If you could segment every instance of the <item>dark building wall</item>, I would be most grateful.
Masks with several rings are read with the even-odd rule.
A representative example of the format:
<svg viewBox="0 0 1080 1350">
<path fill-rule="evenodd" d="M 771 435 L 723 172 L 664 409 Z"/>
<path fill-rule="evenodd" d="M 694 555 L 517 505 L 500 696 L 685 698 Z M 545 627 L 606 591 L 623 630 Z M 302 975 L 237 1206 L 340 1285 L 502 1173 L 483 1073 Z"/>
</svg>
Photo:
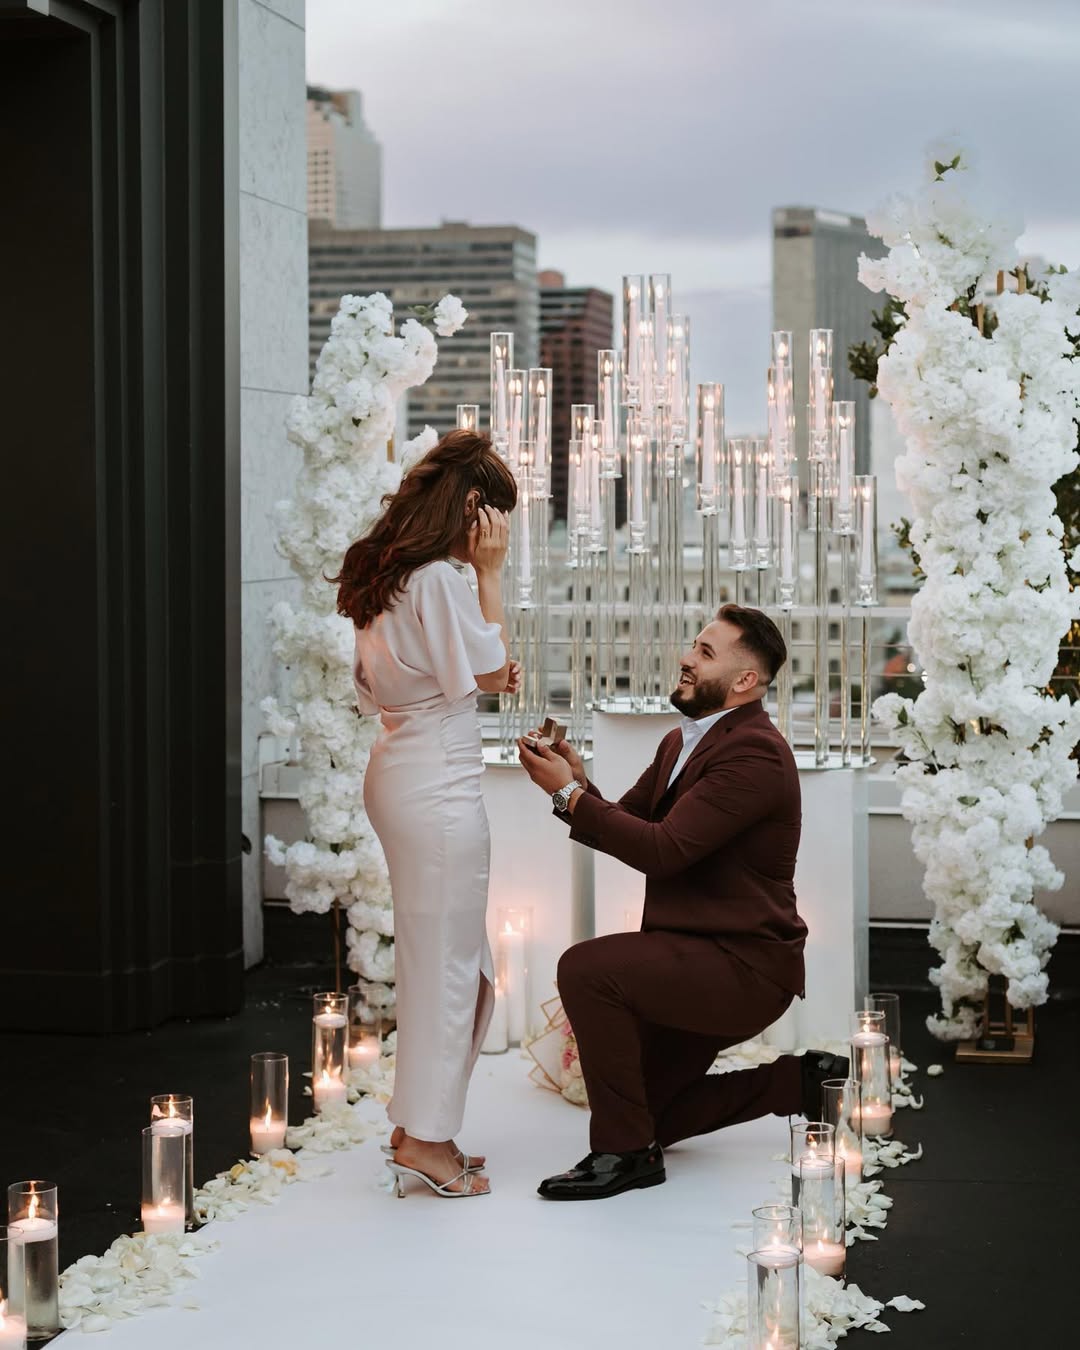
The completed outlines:
<svg viewBox="0 0 1080 1350">
<path fill-rule="evenodd" d="M 597 351 L 612 347 L 613 296 L 596 288 L 547 287 L 542 285 L 540 295 L 540 366 L 551 368 L 553 385 L 551 486 L 554 518 L 565 520 L 567 515 L 568 457 L 571 405 L 578 403 L 595 404 L 597 393 Z"/>
<path fill-rule="evenodd" d="M 170 1016 L 232 1011 L 241 1002 L 239 583 L 239 335 L 236 128 L 236 0 L 139 0 L 112 5 L 70 0 L 44 16 L 16 3 L 0 6 L 0 120 L 6 181 L 0 240 L 9 262 L 0 366 L 4 373 L 8 455 L 5 536 L 16 656 L 5 663 L 9 761 L 19 788 L 18 837 L 4 873 L 4 937 L 0 960 L 0 1026 L 97 1032 L 152 1025 Z"/>
</svg>

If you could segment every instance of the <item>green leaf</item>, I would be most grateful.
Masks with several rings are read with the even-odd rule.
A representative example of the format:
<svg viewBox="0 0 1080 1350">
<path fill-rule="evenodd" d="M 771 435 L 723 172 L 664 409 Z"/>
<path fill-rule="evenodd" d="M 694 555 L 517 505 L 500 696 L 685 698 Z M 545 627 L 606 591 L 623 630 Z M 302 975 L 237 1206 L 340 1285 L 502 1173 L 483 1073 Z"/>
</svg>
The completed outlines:
<svg viewBox="0 0 1080 1350">
<path fill-rule="evenodd" d="M 978 804 L 979 798 L 974 796 L 962 796 L 958 798 L 958 802 L 962 805 L 970 807 Z"/>
</svg>

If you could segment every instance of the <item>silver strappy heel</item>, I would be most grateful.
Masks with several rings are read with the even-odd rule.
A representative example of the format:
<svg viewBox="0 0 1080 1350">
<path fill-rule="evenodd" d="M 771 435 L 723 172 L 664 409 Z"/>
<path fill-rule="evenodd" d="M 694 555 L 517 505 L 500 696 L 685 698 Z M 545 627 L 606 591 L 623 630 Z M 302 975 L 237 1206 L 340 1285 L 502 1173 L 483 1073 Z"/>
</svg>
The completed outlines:
<svg viewBox="0 0 1080 1350">
<path fill-rule="evenodd" d="M 439 1196 L 447 1198 L 460 1198 L 490 1194 L 490 1190 L 480 1190 L 475 1187 L 477 1173 L 465 1169 L 445 1183 L 440 1184 L 427 1174 L 388 1159 L 386 1165 L 395 1177 L 395 1191 L 397 1198 L 404 1198 L 405 1190 L 403 1178 L 409 1176 L 420 1180 Z M 459 1182 L 463 1183 L 461 1189 L 450 1189 Z"/>
</svg>

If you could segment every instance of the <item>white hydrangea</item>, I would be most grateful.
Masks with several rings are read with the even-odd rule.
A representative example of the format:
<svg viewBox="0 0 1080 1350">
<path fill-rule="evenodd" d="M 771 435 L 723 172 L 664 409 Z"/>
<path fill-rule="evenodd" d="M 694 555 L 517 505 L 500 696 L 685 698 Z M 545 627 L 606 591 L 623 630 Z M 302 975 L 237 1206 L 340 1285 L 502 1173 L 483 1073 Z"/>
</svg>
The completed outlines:
<svg viewBox="0 0 1080 1350">
<path fill-rule="evenodd" d="M 299 795 L 310 836 L 287 847 L 273 836 L 264 841 L 268 859 L 287 870 L 286 896 L 295 912 L 326 913 L 336 903 L 346 908 L 348 962 L 383 1008 L 393 1008 L 393 924 L 385 859 L 363 809 L 363 779 L 376 730 L 375 719 L 358 717 L 352 676 L 353 636 L 351 624 L 335 612 L 336 592 L 324 579 L 337 573 L 348 545 L 375 523 L 385 495 L 398 489 L 402 474 L 437 441 L 437 432 L 427 427 L 394 458 L 388 457 L 400 395 L 430 378 L 438 349 L 428 323 L 443 337 L 457 331 L 469 315 L 457 297 L 447 296 L 419 318 L 407 318 L 395 335 L 392 305 L 384 294 L 343 296 L 318 361 L 310 395 L 294 399 L 286 418 L 287 436 L 304 454 L 292 499 L 278 504 L 278 547 L 302 583 L 299 604 L 277 604 L 270 615 L 276 656 L 290 671 L 295 709 L 284 710 L 274 699 L 263 704 L 269 727 L 277 736 L 298 736 L 303 777 Z"/>
<path fill-rule="evenodd" d="M 943 1010 L 929 1025 L 943 1039 L 973 1036 L 989 972 L 1006 977 L 1010 1003 L 1023 1009 L 1047 999 L 1046 965 L 1058 930 L 1032 903 L 1036 891 L 1058 889 L 1064 880 L 1036 839 L 1062 810 L 1062 796 L 1077 775 L 1069 753 L 1080 738 L 1080 706 L 1045 693 L 1063 636 L 1077 610 L 1069 588 L 1052 484 L 1077 466 L 1075 419 L 1080 409 L 1080 362 L 1074 360 L 1068 330 L 1076 332 L 1080 285 L 1076 272 L 1051 275 L 1049 302 L 1030 294 L 978 294 L 995 321 L 983 333 L 952 304 L 1016 265 L 1019 221 L 984 204 L 965 150 L 946 143 L 931 150 L 924 189 L 914 197 L 892 199 L 870 220 L 891 251 L 882 259 L 860 263 L 863 281 L 904 301 L 908 318 L 879 368 L 878 387 L 891 406 L 907 446 L 896 462 L 896 481 L 913 506 L 911 537 L 927 579 L 913 601 L 910 635 L 926 674 L 926 688 L 915 701 L 890 694 L 875 701 L 874 715 L 891 730 L 908 763 L 897 772 L 916 856 L 925 866 L 924 889 L 935 910 L 929 938 L 943 961 L 930 975 L 941 991 Z"/>
</svg>

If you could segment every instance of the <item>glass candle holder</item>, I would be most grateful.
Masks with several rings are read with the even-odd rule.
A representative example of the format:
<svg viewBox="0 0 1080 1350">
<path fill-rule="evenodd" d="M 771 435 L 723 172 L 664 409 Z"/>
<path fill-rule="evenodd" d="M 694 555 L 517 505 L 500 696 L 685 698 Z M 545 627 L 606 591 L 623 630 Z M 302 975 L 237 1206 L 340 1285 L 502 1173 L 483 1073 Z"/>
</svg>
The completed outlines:
<svg viewBox="0 0 1080 1350">
<path fill-rule="evenodd" d="M 648 547 L 651 489 L 651 478 L 650 439 L 640 413 L 632 410 L 628 415 L 627 438 L 628 510 L 630 542 L 628 551 L 638 553 L 644 552 Z"/>
<path fill-rule="evenodd" d="M 510 1044 L 518 1045 L 529 1037 L 531 1022 L 530 964 L 531 960 L 532 909 L 525 907 L 506 907 L 497 910 L 496 954 L 496 977 L 505 992 L 507 1015 L 507 1035 Z"/>
<path fill-rule="evenodd" d="M 384 1032 L 382 1008 L 374 1006 L 368 996 L 365 986 L 356 984 L 346 990 L 348 1022 L 347 1051 L 347 1066 L 349 1071 L 369 1070 L 378 1064 L 381 1057 Z"/>
<path fill-rule="evenodd" d="M 716 514 L 724 509 L 727 486 L 724 459 L 724 386 L 716 382 L 697 385 L 697 423 L 696 452 L 697 508 L 703 515 Z"/>
<path fill-rule="evenodd" d="M 22 1283 L 22 1314 L 25 1320 L 27 1340 L 46 1339 L 60 1330 L 58 1303 L 58 1192 L 55 1184 L 41 1179 L 11 1183 L 8 1189 L 8 1234 L 9 1252 L 13 1243 L 21 1247 Z"/>
<path fill-rule="evenodd" d="M 608 478 L 621 477 L 618 441 L 620 427 L 621 373 L 620 354 L 617 349 L 600 349 L 597 354 L 597 391 L 596 418 L 600 425 L 601 436 L 602 476 Z"/>
<path fill-rule="evenodd" d="M 783 473 L 775 480 L 776 488 L 773 505 L 775 515 L 774 530 L 777 566 L 776 573 L 777 602 L 781 608 L 791 609 L 797 600 L 799 557 L 799 528 L 800 490 L 797 466 L 794 472 Z"/>
<path fill-rule="evenodd" d="M 328 1106 L 347 1101 L 345 1074 L 348 1018 L 346 993 L 315 993 L 312 1027 L 312 1093 L 316 1112 L 320 1112 Z"/>
<path fill-rule="evenodd" d="M 847 1180 L 852 1184 L 859 1182 L 862 1176 L 861 1090 L 859 1083 L 851 1079 L 826 1080 L 822 1084 L 822 1113 L 824 1120 L 834 1126 L 834 1146 L 836 1158 L 844 1163 Z"/>
<path fill-rule="evenodd" d="M 25 1245 L 20 1241 L 17 1233 L 12 1233 L 6 1225 L 0 1225 L 0 1350 L 25 1350 L 27 1339 L 27 1330 L 24 1306 L 25 1302 Z"/>
<path fill-rule="evenodd" d="M 754 477 L 751 441 L 745 438 L 733 438 L 728 443 L 729 560 L 730 567 L 736 570 L 746 570 L 753 565 L 752 539 L 753 527 L 752 504 Z"/>
<path fill-rule="evenodd" d="M 832 409 L 832 434 L 836 471 L 836 481 L 834 495 L 834 529 L 841 534 L 852 534 L 855 530 L 855 405 L 853 401 L 836 400 Z"/>
<path fill-rule="evenodd" d="M 570 439 L 571 443 L 584 442 L 591 436 L 595 419 L 594 404 L 571 404 Z"/>
<path fill-rule="evenodd" d="M 800 1315 L 800 1257 L 797 1252 L 778 1250 L 753 1251 L 747 1255 L 747 1350 L 799 1350 L 801 1342 Z"/>
<path fill-rule="evenodd" d="M 507 380 L 514 360 L 514 334 L 510 332 L 491 332 L 490 337 L 490 417 L 491 439 L 505 459 L 508 453 L 509 425 L 509 410 Z"/>
<path fill-rule="evenodd" d="M 872 475 L 855 475 L 855 494 L 857 550 L 856 586 L 855 605 L 867 607 L 877 605 L 877 506 L 876 477 Z"/>
<path fill-rule="evenodd" d="M 799 1205 L 802 1227 L 802 1258 L 821 1274 L 842 1280 L 846 1262 L 845 1227 L 845 1170 L 842 1162 L 836 1158 L 826 1169 L 804 1159 L 799 1165 Z"/>
<path fill-rule="evenodd" d="M 252 1154 L 261 1155 L 272 1149 L 284 1147 L 288 1124 L 288 1099 L 289 1069 L 288 1056 L 280 1052 L 257 1052 L 251 1056 L 250 1073 L 250 1145 Z"/>
<path fill-rule="evenodd" d="M 790 1126 L 790 1163 L 792 1183 L 792 1204 L 798 1208 L 800 1201 L 799 1191 L 803 1164 L 811 1173 L 815 1167 L 824 1175 L 832 1173 L 835 1154 L 835 1129 L 830 1123 L 823 1121 L 805 1122 L 793 1122 Z"/>
<path fill-rule="evenodd" d="M 492 1015 L 481 1048 L 481 1054 L 499 1054 L 506 1053 L 509 1047 L 508 1001 L 505 988 L 502 981 L 497 976 L 494 987 L 494 1001 Z"/>
<path fill-rule="evenodd" d="M 531 465 L 533 477 L 533 494 L 535 498 L 546 498 L 549 494 L 551 447 L 552 371 L 548 368 L 531 368 L 528 373 L 528 403 L 527 438 L 532 448 Z"/>
<path fill-rule="evenodd" d="M 457 404 L 456 409 L 456 428 L 476 432 L 479 428 L 479 405 L 473 404 Z"/>
<path fill-rule="evenodd" d="M 795 459 L 794 435 L 793 344 L 791 331 L 777 330 L 771 334 L 771 362 L 768 375 L 768 393 L 769 437 L 773 452 L 773 471 L 779 476 L 789 473 Z"/>
<path fill-rule="evenodd" d="M 170 1093 L 156 1095 L 150 1098 L 150 1122 L 152 1127 L 160 1131 L 167 1129 L 171 1132 L 178 1126 L 185 1139 L 185 1220 L 187 1225 L 194 1225 L 193 1147 L 194 1143 L 193 1099 L 190 1095 Z"/>
<path fill-rule="evenodd" d="M 751 469 L 754 476 L 753 509 L 753 563 L 759 570 L 771 566 L 773 554 L 772 543 L 771 494 L 772 487 L 771 454 L 768 442 L 765 438 L 751 438 L 748 442 Z"/>
<path fill-rule="evenodd" d="M 668 325 L 667 380 L 669 392 L 672 440 L 681 445 L 685 443 L 689 434 L 690 402 L 690 317 L 681 313 L 669 316 Z"/>
<path fill-rule="evenodd" d="M 510 369 L 507 373 L 506 383 L 507 393 L 507 458 L 509 466 L 516 472 L 521 466 L 521 444 L 527 437 L 527 428 L 524 421 L 528 383 L 528 373 L 522 369 Z"/>
<path fill-rule="evenodd" d="M 641 402 L 642 367 L 643 363 L 642 342 L 642 324 L 645 300 L 645 278 L 643 274 L 623 276 L 622 312 L 623 399 L 627 407 L 639 407 Z"/>
<path fill-rule="evenodd" d="M 889 1062 L 891 1082 L 894 1086 L 900 1082 L 902 1071 L 902 1061 L 901 1014 L 900 997 L 897 993 L 880 992 L 867 995 L 864 1000 L 864 1009 L 874 1011 L 879 1011 L 885 1014 L 884 1030 L 889 1040 Z"/>
<path fill-rule="evenodd" d="M 783 1204 L 771 1204 L 752 1209 L 753 1229 L 753 1250 L 760 1251 L 787 1250 L 798 1253 L 801 1249 L 801 1214 L 796 1206 Z"/>
<path fill-rule="evenodd" d="M 670 387 L 668 381 L 669 320 L 671 309 L 671 285 L 670 274 L 652 274 L 649 278 L 649 327 L 651 367 L 653 375 L 652 399 L 654 406 L 667 406 L 670 402 Z"/>
<path fill-rule="evenodd" d="M 824 460 L 828 455 L 831 438 L 831 415 L 833 392 L 833 331 L 829 329 L 811 329 L 809 338 L 808 448 L 810 460 Z"/>
<path fill-rule="evenodd" d="M 864 1138 L 890 1133 L 892 1120 L 891 1087 L 889 1068 L 889 1043 L 885 1028 L 885 1013 L 873 1010 L 861 1010 L 855 1014 L 852 1038 L 852 1075 L 860 1085 L 861 1093 L 860 1122 Z"/>
<path fill-rule="evenodd" d="M 186 1227 L 186 1137 L 179 1121 L 165 1121 L 153 1122 L 142 1129 L 142 1194 L 141 1217 L 144 1231 L 149 1234 L 183 1234 Z"/>
</svg>

